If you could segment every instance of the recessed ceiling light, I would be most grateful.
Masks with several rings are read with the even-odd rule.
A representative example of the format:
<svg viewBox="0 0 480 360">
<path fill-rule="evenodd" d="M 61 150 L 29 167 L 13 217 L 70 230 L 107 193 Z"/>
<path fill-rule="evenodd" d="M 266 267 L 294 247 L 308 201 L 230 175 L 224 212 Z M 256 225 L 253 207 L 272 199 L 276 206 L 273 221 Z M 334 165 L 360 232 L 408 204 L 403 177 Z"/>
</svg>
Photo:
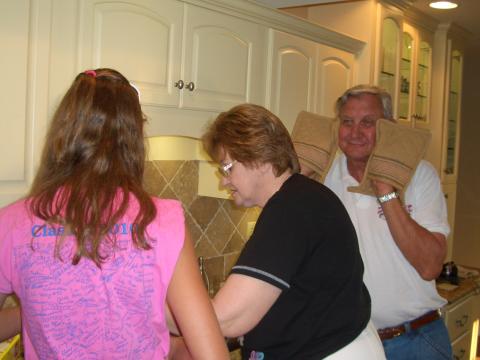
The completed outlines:
<svg viewBox="0 0 480 360">
<path fill-rule="evenodd" d="M 429 6 L 436 9 L 453 9 L 459 6 L 458 5 L 456 2 L 450 1 L 434 1 L 430 2 Z"/>
</svg>

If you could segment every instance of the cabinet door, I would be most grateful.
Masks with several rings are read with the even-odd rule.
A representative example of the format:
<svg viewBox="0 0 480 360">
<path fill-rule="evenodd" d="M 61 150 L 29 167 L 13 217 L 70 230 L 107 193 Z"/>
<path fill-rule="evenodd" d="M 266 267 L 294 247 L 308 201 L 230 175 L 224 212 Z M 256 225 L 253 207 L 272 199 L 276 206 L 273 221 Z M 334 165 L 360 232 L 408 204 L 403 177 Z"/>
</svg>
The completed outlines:
<svg viewBox="0 0 480 360">
<path fill-rule="evenodd" d="M 395 117 L 397 116 L 398 109 L 399 87 L 400 81 L 399 70 L 401 32 L 402 26 L 395 17 L 385 17 L 382 21 L 382 26 L 380 34 L 381 38 L 380 43 L 380 67 L 379 65 L 377 84 L 386 90 L 391 94 L 394 105 Z"/>
<path fill-rule="evenodd" d="M 412 118 L 414 122 L 415 127 L 422 128 L 431 128 L 430 117 L 431 82 L 432 70 L 432 51 L 433 38 L 432 34 L 422 31 L 418 31 L 416 51 L 415 74 L 414 101 Z"/>
<path fill-rule="evenodd" d="M 457 305 L 447 311 L 446 316 L 446 324 L 451 340 L 457 339 L 461 335 L 471 330 L 474 320 L 474 308 L 473 310 L 474 297 L 468 297 L 467 299 L 461 302 Z"/>
<path fill-rule="evenodd" d="M 29 16 L 30 10 L 29 1 L 23 0 L 19 1 L 0 1 L 0 45 L 2 52 L 0 59 L 0 65 L 3 70 L 2 79 L 4 85 L 0 89 L 0 108 L 2 112 L 2 118 L 0 122 L 0 152 L 2 156 L 0 171 L 0 207 L 24 195 L 31 179 L 32 160 L 30 155 L 33 151 L 33 145 L 31 140 L 33 136 L 33 125 L 28 115 L 28 94 L 27 71 L 29 59 L 29 40 L 35 36 L 29 36 Z"/>
<path fill-rule="evenodd" d="M 184 72 L 182 78 L 185 82 L 186 86 L 182 93 L 181 107 L 193 109 L 201 109 L 215 111 L 223 111 L 241 103 L 249 102 L 253 103 L 264 104 L 265 78 L 265 52 L 266 30 L 263 26 L 235 17 L 192 5 L 186 5 L 184 56 L 183 64 Z"/>
<path fill-rule="evenodd" d="M 470 354 L 471 344 L 472 338 L 472 334 L 471 332 L 467 332 L 461 336 L 452 343 L 452 346 L 453 360 L 467 360 L 471 359 Z"/>
<path fill-rule="evenodd" d="M 409 126 L 413 126 L 421 128 L 429 128 L 429 115 L 431 83 L 431 75 L 432 35 L 424 31 L 420 31 L 405 22 L 403 26 L 402 49 L 400 63 L 400 72 L 401 76 L 398 108 L 398 117 L 399 121 Z"/>
<path fill-rule="evenodd" d="M 349 88 L 353 85 L 355 58 L 353 54 L 321 44 L 317 44 L 317 72 L 316 90 L 315 112 L 325 116 L 335 117 L 335 104 L 337 99 Z"/>
<path fill-rule="evenodd" d="M 404 31 L 402 37 L 402 48 L 400 60 L 400 89 L 398 101 L 398 120 L 411 126 L 412 100 L 412 88 L 415 84 L 414 69 L 414 49 L 416 42 L 414 39 L 415 35 L 412 30 L 404 23 Z"/>
<path fill-rule="evenodd" d="M 447 90 L 447 107 L 445 113 L 446 117 L 445 122 L 443 146 L 443 182 L 456 182 L 458 170 L 459 143 L 461 98 L 461 84 L 463 61 L 463 55 L 461 51 L 454 48 L 450 51 L 449 68 L 449 80 Z"/>
<path fill-rule="evenodd" d="M 180 79 L 183 3 L 173 0 L 131 0 L 115 1 L 87 0 L 80 3 L 83 6 L 78 24 L 79 44 L 78 52 L 80 56 L 79 70 L 100 67 L 109 67 L 119 70 L 140 89 L 142 104 L 155 105 L 178 106 L 180 93 L 174 85 Z"/>
<path fill-rule="evenodd" d="M 269 108 L 282 120 L 289 131 L 291 131 L 295 122 L 298 113 L 303 110 L 310 111 L 314 111 L 313 103 L 314 99 L 314 88 L 316 65 L 316 43 L 312 41 L 282 32 L 273 30 L 270 30 L 270 52 L 271 58 L 268 63 L 271 63 L 269 85 Z"/>
</svg>

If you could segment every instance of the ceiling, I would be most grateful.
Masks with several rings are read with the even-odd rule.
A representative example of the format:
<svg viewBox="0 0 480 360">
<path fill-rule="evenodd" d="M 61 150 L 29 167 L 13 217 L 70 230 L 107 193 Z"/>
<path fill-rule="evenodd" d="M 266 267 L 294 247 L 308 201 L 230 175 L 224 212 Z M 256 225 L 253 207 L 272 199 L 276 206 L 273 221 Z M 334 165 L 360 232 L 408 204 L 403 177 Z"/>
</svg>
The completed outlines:
<svg viewBox="0 0 480 360">
<path fill-rule="evenodd" d="M 412 6 L 440 22 L 453 22 L 455 23 L 472 34 L 473 38 L 476 43 L 480 43 L 480 0 L 456 0 L 460 4 L 456 9 L 450 10 L 439 10 L 433 9 L 428 6 L 430 0 L 413 0 L 407 1 L 403 0 L 403 2 L 411 2 Z M 278 8 L 300 6 L 347 1 L 352 1 L 350 0 L 255 0 L 258 2 L 271 7 Z"/>
</svg>

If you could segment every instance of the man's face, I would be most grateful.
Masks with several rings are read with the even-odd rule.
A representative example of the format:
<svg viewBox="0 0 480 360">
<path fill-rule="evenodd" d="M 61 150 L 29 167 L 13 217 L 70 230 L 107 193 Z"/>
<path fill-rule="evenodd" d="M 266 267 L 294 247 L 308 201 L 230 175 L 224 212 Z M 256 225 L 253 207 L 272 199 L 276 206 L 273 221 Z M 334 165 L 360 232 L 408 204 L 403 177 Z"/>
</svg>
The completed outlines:
<svg viewBox="0 0 480 360">
<path fill-rule="evenodd" d="M 356 97 L 350 97 L 340 110 L 339 115 L 340 121 L 339 134 L 338 138 L 339 142 L 339 146 L 346 156 L 348 160 L 367 162 L 369 157 L 373 150 L 376 138 L 376 124 L 378 119 L 384 116 L 381 102 L 375 95 L 369 94 L 364 94 Z"/>
</svg>

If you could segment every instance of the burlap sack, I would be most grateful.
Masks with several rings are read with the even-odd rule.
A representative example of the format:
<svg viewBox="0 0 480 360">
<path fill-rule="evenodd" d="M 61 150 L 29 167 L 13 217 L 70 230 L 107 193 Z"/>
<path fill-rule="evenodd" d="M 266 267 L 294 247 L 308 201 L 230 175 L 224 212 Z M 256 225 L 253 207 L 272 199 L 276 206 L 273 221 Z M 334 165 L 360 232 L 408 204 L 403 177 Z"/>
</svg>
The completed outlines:
<svg viewBox="0 0 480 360">
<path fill-rule="evenodd" d="M 430 131 L 419 129 L 409 128 L 385 119 L 379 119 L 376 126 L 376 143 L 373 151 L 369 158 L 363 178 L 360 184 L 354 187 L 348 187 L 348 191 L 360 193 L 368 195 L 376 196 L 370 180 L 377 180 L 392 185 L 400 194 L 402 198 L 404 192 L 414 173 L 416 168 L 423 157 L 429 144 L 431 137 Z"/>
</svg>

